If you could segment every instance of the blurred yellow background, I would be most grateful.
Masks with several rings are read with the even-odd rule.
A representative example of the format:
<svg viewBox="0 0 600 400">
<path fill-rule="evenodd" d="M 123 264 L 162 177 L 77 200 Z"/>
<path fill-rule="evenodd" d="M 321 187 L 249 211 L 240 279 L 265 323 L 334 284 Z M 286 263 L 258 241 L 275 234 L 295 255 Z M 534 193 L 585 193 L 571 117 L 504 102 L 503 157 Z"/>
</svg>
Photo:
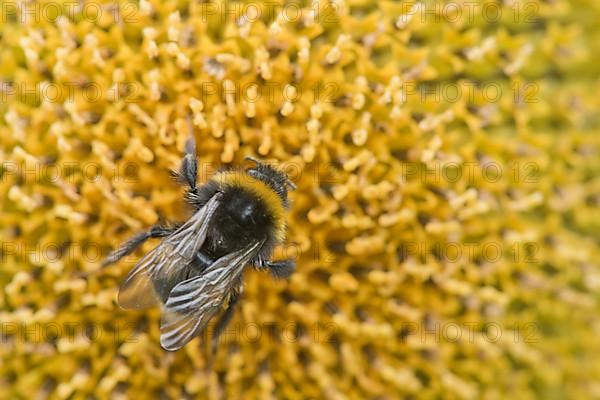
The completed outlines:
<svg viewBox="0 0 600 400">
<path fill-rule="evenodd" d="M 600 3 L 594 0 L 404 1 L 195 2 L 197 1 L 2 2 L 0 32 L 0 286 L 0 398 L 102 398 L 469 399 L 600 399 L 600 249 L 600 163 L 599 104 Z M 181 189 L 168 175 L 182 157 L 187 115 L 192 114 L 202 181 L 221 166 L 240 166 L 245 155 L 261 156 L 286 170 L 299 189 L 292 193 L 287 245 L 277 251 L 278 256 L 297 255 L 297 270 L 289 281 L 275 281 L 266 273 L 247 271 L 244 299 L 212 362 L 207 359 L 199 339 L 173 354 L 159 348 L 159 310 L 126 313 L 115 304 L 118 285 L 139 257 L 157 244 L 154 240 L 121 263 L 100 270 L 101 259 L 118 244 L 160 220 L 181 220 L 187 216 Z"/>
</svg>

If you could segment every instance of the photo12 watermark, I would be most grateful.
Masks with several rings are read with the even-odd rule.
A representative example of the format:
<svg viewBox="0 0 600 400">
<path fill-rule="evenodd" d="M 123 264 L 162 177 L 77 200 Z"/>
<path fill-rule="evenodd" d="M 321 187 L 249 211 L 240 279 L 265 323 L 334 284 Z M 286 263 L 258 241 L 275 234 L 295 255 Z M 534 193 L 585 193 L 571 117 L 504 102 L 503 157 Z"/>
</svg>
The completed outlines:
<svg viewBox="0 0 600 400">
<path fill-rule="evenodd" d="M 41 82 L 0 82 L 0 102 L 6 103 L 10 100 L 15 100 L 21 103 L 28 103 L 39 104 L 43 103 L 54 104 L 60 104 L 73 103 L 80 101 L 90 104 L 106 101 L 116 103 L 120 102 L 127 103 L 137 103 L 139 99 L 138 96 L 141 90 L 141 83 L 133 81 L 127 82 L 114 83 L 108 86 L 95 82 L 78 82 L 74 81 L 54 82 L 45 81 Z"/>
<path fill-rule="evenodd" d="M 55 163 L 16 161 L 5 161 L 0 164 L 0 181 L 3 182 L 14 179 L 28 181 L 54 183 L 68 183 L 72 184 L 85 182 L 90 183 L 97 183 L 103 178 L 108 178 L 111 182 L 134 183 L 138 182 L 139 165 L 134 162 L 116 163 L 109 165 L 93 161 L 77 162 L 79 161 L 66 161 L 59 164 Z"/>
<path fill-rule="evenodd" d="M 340 5 L 333 1 L 329 1 L 321 2 L 317 1 L 309 2 L 306 6 L 299 1 L 282 2 L 268 1 L 250 1 L 246 2 L 236 1 L 217 2 L 213 1 L 203 1 L 200 6 L 202 22 L 206 23 L 211 20 L 217 20 L 224 23 L 231 19 L 235 20 L 238 25 L 243 25 L 255 23 L 259 21 L 263 21 L 269 23 L 277 20 L 283 23 L 295 24 L 299 23 L 312 24 L 310 23 L 331 24 L 339 23 L 339 17 Z"/>
<path fill-rule="evenodd" d="M 528 0 L 518 0 L 498 2 L 494 1 L 456 1 L 425 0 L 421 1 L 402 1 L 402 15 L 398 17 L 395 23 L 397 28 L 402 28 L 413 20 L 422 24 L 435 22 L 452 24 L 465 23 L 473 23 L 479 20 L 489 23 L 496 23 L 502 20 L 508 20 L 515 23 L 530 24 L 537 23 L 540 9 L 539 2 Z"/>
<path fill-rule="evenodd" d="M 497 183 L 504 180 L 514 183 L 533 184 L 539 183 L 541 168 L 538 163 L 531 161 L 511 161 L 506 164 L 487 159 L 482 161 L 458 161 L 449 160 L 444 162 L 435 160 L 425 162 L 402 162 L 402 176 L 408 181 L 419 181 L 423 183 L 438 183 L 445 182 L 449 183 L 466 182 L 471 184 L 481 181 L 489 183 Z"/>
<path fill-rule="evenodd" d="M 83 2 L 75 1 L 64 1 L 59 2 L 51 1 L 12 1 L 8 0 L 0 3 L 0 23 L 19 22 L 23 24 L 28 24 L 44 22 L 55 24 L 64 19 L 72 21 L 85 21 L 93 24 L 97 23 L 103 19 L 108 19 L 109 23 L 120 24 L 135 24 L 139 22 L 139 15 L 140 9 L 139 2 L 135 1 L 115 1 L 103 2 L 87 1 Z"/>
<path fill-rule="evenodd" d="M 401 338 L 402 342 L 416 341 L 422 343 L 428 343 L 432 342 L 436 343 L 445 342 L 455 343 L 462 342 L 473 343 L 479 339 L 483 340 L 489 343 L 496 343 L 503 339 L 517 343 L 534 344 L 540 342 L 537 336 L 539 332 L 539 327 L 535 322 L 517 323 L 509 324 L 508 326 L 493 322 L 441 322 L 428 323 L 402 322 Z"/>
<path fill-rule="evenodd" d="M 424 242 L 409 241 L 398 244 L 397 252 L 401 259 L 405 260 L 411 257 L 420 259 L 424 261 L 430 258 L 452 264 L 481 263 L 485 263 L 492 264 L 502 262 L 536 264 L 540 262 L 536 256 L 540 249 L 539 243 L 531 241 L 521 243 L 517 242 L 511 243 L 506 243 L 490 241 L 484 242 Z"/>
<path fill-rule="evenodd" d="M 291 182 L 299 182 L 303 180 L 322 185 L 330 185 L 342 183 L 342 179 L 341 172 L 338 165 L 333 162 L 316 162 L 308 164 L 301 162 L 291 161 L 261 160 L 262 163 L 285 173 Z M 207 162 L 200 160 L 197 165 L 197 174 L 199 182 L 206 182 L 212 177 L 223 170 L 223 164 Z M 234 163 L 227 163 L 227 168 L 234 170 L 242 171 L 248 168 L 250 164 L 248 162 Z M 254 178 L 247 174 L 240 174 L 239 179 L 243 181 L 253 182 Z"/>
</svg>

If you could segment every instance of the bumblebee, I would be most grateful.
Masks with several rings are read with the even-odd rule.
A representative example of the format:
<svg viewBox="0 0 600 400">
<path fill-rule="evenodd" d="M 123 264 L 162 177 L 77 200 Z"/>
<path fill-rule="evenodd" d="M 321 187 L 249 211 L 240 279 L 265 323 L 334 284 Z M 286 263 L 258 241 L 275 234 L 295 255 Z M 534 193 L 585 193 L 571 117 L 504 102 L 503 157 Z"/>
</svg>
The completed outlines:
<svg viewBox="0 0 600 400">
<path fill-rule="evenodd" d="M 128 255 L 150 238 L 162 238 L 161 242 L 133 267 L 120 287 L 117 303 L 124 309 L 142 309 L 158 305 L 162 307 L 160 344 L 166 350 L 173 351 L 179 349 L 194 338 L 202 334 L 211 320 L 218 315 L 212 338 L 214 351 L 220 335 L 231 319 L 242 292 L 242 275 L 246 266 L 251 265 L 258 269 L 267 270 L 276 278 L 288 278 L 295 269 L 295 262 L 291 259 L 276 261 L 271 260 L 273 248 L 284 241 L 286 225 L 285 218 L 288 207 L 288 189 L 296 189 L 286 174 L 252 157 L 246 157 L 255 165 L 244 170 L 227 170 L 216 173 L 205 185 L 197 186 L 197 167 L 195 139 L 191 134 L 185 145 L 185 154 L 178 171 L 173 173 L 177 180 L 187 187 L 185 199 L 192 209 L 192 216 L 185 222 L 171 226 L 157 225 L 135 236 L 107 256 L 103 264 L 111 264 Z"/>
</svg>

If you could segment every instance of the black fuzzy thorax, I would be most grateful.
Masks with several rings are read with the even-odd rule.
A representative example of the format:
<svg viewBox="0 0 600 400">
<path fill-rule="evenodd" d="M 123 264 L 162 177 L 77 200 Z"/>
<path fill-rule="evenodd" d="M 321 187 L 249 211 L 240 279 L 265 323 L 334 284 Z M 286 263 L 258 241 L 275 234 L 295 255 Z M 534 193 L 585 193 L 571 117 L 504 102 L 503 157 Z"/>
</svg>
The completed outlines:
<svg viewBox="0 0 600 400">
<path fill-rule="evenodd" d="M 223 197 L 220 205 L 213 216 L 207 239 L 203 247 L 211 258 L 218 258 L 244 247 L 255 240 L 268 241 L 273 232 L 274 226 L 274 221 L 264 201 L 250 191 L 242 187 L 231 186 L 223 190 Z"/>
<path fill-rule="evenodd" d="M 259 254 L 262 259 L 268 259 L 276 242 L 274 233 L 275 223 L 273 216 L 269 214 L 267 204 L 253 192 L 241 186 L 230 186 L 223 188 L 213 181 L 209 181 L 204 185 L 198 188 L 194 193 L 188 193 L 187 199 L 195 212 L 205 205 L 219 190 L 223 196 L 219 206 L 212 217 L 206 239 L 200 251 L 204 256 L 213 261 L 223 256 L 246 246 L 254 240 L 265 240 Z"/>
</svg>

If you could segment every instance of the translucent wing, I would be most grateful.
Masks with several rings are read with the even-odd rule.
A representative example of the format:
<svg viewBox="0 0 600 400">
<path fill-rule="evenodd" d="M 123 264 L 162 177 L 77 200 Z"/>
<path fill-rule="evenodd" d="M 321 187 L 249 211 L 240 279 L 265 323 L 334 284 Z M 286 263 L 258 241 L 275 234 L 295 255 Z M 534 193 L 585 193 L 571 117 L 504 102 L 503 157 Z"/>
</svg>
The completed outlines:
<svg viewBox="0 0 600 400">
<path fill-rule="evenodd" d="M 154 306 L 165 300 L 172 287 L 178 282 L 188 278 L 191 272 L 188 266 L 204 242 L 207 234 L 210 220 L 218 206 L 222 195 L 218 192 L 184 224 L 161 242 L 158 246 L 148 253 L 134 266 L 121 286 L 118 295 L 118 302 L 121 307 L 127 309 L 139 309 Z"/>
<path fill-rule="evenodd" d="M 255 241 L 242 249 L 221 257 L 204 270 L 202 274 L 184 281 L 174 287 L 168 297 L 161 322 L 161 346 L 167 350 L 177 350 L 195 337 L 201 334 L 209 321 L 221 308 L 231 291 L 239 281 L 245 265 L 249 263 L 258 253 L 260 247 L 264 241 Z"/>
</svg>

